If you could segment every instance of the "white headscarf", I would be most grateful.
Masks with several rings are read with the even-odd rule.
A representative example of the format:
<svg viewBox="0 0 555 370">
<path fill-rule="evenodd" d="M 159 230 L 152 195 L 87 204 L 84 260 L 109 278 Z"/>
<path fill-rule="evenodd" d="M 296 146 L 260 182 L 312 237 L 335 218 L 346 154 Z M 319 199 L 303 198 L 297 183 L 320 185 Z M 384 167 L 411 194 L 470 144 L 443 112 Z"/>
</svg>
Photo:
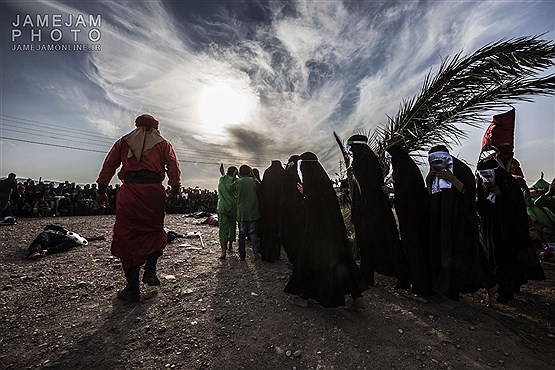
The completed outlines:
<svg viewBox="0 0 555 370">
<path fill-rule="evenodd" d="M 495 169 L 486 169 L 482 170 L 478 170 L 479 174 L 483 181 L 483 182 L 493 184 L 495 183 Z"/>
<path fill-rule="evenodd" d="M 436 152 L 430 153 L 428 157 L 430 166 L 433 170 L 448 170 L 453 174 L 453 161 L 452 156 L 447 152 L 440 151 Z M 432 194 L 438 193 L 444 189 L 448 189 L 452 187 L 452 183 L 448 180 L 442 179 L 437 176 L 435 176 L 432 183 Z"/>
<path fill-rule="evenodd" d="M 493 184 L 495 184 L 495 169 L 486 169 L 482 170 L 478 170 L 479 175 L 482 179 L 484 183 Z M 488 201 L 492 202 L 490 203 L 495 203 L 496 199 L 496 194 L 490 191 L 487 196 Z"/>
</svg>

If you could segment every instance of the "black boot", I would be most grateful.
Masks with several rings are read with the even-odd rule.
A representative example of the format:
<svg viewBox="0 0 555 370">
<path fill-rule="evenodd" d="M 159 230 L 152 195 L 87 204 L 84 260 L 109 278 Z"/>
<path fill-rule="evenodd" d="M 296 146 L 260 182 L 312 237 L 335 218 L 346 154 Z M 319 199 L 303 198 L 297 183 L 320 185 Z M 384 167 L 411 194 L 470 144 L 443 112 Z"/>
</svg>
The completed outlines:
<svg viewBox="0 0 555 370">
<path fill-rule="evenodd" d="M 155 286 L 160 285 L 160 281 L 156 274 L 156 267 L 158 256 L 151 254 L 147 258 L 144 268 L 144 272 L 142 281 L 150 286 Z"/>
<path fill-rule="evenodd" d="M 122 290 L 118 292 L 117 297 L 118 299 L 129 302 L 137 302 L 140 300 L 139 277 L 139 266 L 135 266 L 137 267 L 132 267 L 128 269 L 124 270 L 127 283 L 126 287 Z"/>
</svg>

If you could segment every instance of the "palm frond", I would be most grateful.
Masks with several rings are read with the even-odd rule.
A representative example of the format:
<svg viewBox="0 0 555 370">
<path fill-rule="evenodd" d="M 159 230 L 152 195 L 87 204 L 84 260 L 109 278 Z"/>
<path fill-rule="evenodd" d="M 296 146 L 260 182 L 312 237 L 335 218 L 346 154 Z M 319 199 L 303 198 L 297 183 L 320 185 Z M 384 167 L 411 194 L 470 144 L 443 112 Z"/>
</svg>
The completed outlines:
<svg viewBox="0 0 555 370">
<path fill-rule="evenodd" d="M 399 110 L 394 118 L 389 117 L 387 124 L 376 129 L 370 143 L 373 150 L 380 156 L 389 145 L 402 144 L 410 152 L 426 149 L 435 144 L 443 143 L 449 146 L 466 137 L 466 130 L 456 125 L 481 126 L 483 122 L 483 113 L 497 109 L 519 101 L 532 101 L 532 95 L 551 95 L 555 93 L 555 74 L 539 77 L 542 72 L 555 65 L 555 44 L 547 40 L 541 40 L 537 35 L 501 41 L 484 46 L 471 55 L 463 57 L 461 52 L 443 61 L 435 75 L 430 72 L 426 77 L 419 93 L 415 96 L 402 102 Z"/>
<path fill-rule="evenodd" d="M 338 145 L 342 154 L 344 162 L 346 167 L 349 167 L 350 163 L 349 157 L 345 148 L 343 141 L 335 131 L 333 131 L 334 139 L 335 137 L 336 142 Z"/>
</svg>

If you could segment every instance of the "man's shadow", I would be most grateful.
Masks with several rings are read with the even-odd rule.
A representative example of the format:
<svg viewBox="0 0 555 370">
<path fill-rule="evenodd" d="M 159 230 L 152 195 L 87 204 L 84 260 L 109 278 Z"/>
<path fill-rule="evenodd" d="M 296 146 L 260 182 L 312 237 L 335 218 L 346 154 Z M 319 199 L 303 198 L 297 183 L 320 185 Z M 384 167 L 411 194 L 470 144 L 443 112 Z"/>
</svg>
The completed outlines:
<svg viewBox="0 0 555 370">
<path fill-rule="evenodd" d="M 106 369 L 127 368 L 129 357 L 125 353 L 129 348 L 129 343 L 136 340 L 136 336 L 132 332 L 139 322 L 146 314 L 151 306 L 156 300 L 157 291 L 142 295 L 141 302 L 133 303 L 122 302 L 115 297 L 112 300 L 112 312 L 104 316 L 104 323 L 98 328 L 91 328 L 93 332 L 78 339 L 73 348 L 49 365 L 50 368 L 65 369 L 82 369 L 87 368 Z"/>
</svg>

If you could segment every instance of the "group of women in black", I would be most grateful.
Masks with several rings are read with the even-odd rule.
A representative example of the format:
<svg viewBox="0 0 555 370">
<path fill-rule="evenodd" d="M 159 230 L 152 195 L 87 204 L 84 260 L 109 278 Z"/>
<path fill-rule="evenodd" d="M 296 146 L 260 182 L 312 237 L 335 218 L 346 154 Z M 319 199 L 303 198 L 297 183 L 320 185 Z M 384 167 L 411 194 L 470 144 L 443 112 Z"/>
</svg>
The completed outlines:
<svg viewBox="0 0 555 370">
<path fill-rule="evenodd" d="M 285 170 L 279 175 L 281 186 L 280 219 L 279 238 L 294 269 L 284 291 L 294 296 L 292 302 L 305 308 L 311 298 L 324 307 L 345 306 L 345 295 L 352 295 L 354 308 L 364 308 L 362 293 L 374 284 L 375 272 L 396 278 L 396 289 L 409 289 L 422 296 L 439 294 L 457 301 L 462 293 L 471 293 L 483 288 L 487 290 L 487 303 L 491 305 L 496 290 L 499 302 L 508 302 L 528 279 L 543 280 L 545 276 L 530 239 L 524 198 L 517 181 L 494 160 L 479 162 L 476 175 L 462 162 L 451 155 L 443 144 L 429 150 L 430 170 L 425 180 L 417 165 L 402 146 L 397 145 L 387 148 L 385 158 L 390 167 L 390 178 L 394 191 L 394 214 L 388 194 L 384 190 L 384 172 L 376 154 L 371 150 L 364 135 L 353 135 L 347 142 L 347 150 L 353 158 L 348 173 L 351 195 L 351 220 L 355 228 L 355 241 L 361 257 L 359 266 L 354 260 L 338 200 L 333 184 L 315 154 L 310 152 L 290 158 Z M 275 238 L 265 237 L 272 242 L 265 245 L 263 232 L 261 247 L 262 256 L 275 249 Z M 261 209 L 261 225 L 275 222 L 275 215 L 265 217 Z M 266 196 L 275 200 L 275 194 Z"/>
</svg>

